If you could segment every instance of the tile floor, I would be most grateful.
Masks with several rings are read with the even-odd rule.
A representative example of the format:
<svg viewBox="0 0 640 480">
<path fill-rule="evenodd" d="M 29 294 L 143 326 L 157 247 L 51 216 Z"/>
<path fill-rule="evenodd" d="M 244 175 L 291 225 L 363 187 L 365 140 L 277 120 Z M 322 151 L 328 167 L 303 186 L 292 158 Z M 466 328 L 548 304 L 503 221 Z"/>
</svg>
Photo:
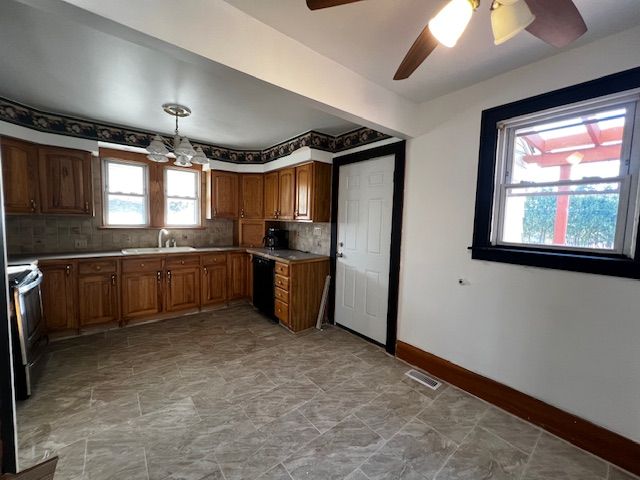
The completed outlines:
<svg viewBox="0 0 640 480">
<path fill-rule="evenodd" d="M 313 479 L 496 480 L 628 480 L 633 478 L 592 456 L 447 384 L 434 392 L 404 377 L 407 365 L 386 355 L 382 350 L 335 327 L 294 336 L 244 305 L 227 309 L 53 343 L 44 376 L 34 397 L 19 406 L 18 416 L 21 466 L 26 467 L 52 454 L 61 456 L 56 480 L 142 479 L 227 480 L 253 479 L 270 480 Z"/>
</svg>

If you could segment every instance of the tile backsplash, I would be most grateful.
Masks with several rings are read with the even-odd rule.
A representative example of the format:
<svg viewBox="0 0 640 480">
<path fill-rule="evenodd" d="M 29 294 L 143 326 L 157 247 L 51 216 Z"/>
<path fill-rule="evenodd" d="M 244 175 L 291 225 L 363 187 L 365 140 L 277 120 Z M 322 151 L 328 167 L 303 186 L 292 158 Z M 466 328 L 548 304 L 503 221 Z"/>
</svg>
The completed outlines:
<svg viewBox="0 0 640 480">
<path fill-rule="evenodd" d="M 7 252 L 9 256 L 22 254 L 99 251 L 118 250 L 124 248 L 157 246 L 158 229 L 102 229 L 102 204 L 99 160 L 94 156 L 92 161 L 94 204 L 96 213 L 94 217 L 62 215 L 6 215 Z M 169 228 L 170 233 L 168 238 L 175 238 L 177 244 L 197 247 L 214 246 L 225 246 L 233 244 L 233 220 L 205 220 L 204 229 L 185 229 Z"/>
<path fill-rule="evenodd" d="M 331 223 L 307 223 L 285 222 L 280 222 L 278 226 L 285 229 L 289 230 L 289 248 L 328 256 L 330 253 L 330 241 Z"/>
</svg>

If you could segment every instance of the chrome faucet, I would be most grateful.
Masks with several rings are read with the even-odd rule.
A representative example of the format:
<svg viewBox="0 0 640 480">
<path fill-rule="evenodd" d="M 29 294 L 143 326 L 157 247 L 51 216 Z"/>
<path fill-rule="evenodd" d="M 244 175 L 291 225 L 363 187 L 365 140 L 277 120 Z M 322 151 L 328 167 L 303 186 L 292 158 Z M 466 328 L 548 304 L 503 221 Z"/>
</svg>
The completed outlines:
<svg viewBox="0 0 640 480">
<path fill-rule="evenodd" d="M 162 248 L 162 235 L 165 234 L 169 234 L 169 231 L 163 228 L 159 231 L 158 236 L 158 248 Z"/>
</svg>

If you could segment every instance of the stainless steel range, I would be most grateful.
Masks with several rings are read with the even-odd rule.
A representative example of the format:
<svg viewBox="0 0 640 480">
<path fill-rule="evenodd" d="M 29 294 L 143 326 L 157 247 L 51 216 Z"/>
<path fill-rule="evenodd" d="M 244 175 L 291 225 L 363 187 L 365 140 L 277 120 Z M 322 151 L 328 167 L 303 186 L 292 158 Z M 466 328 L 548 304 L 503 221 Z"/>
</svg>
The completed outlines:
<svg viewBox="0 0 640 480">
<path fill-rule="evenodd" d="M 43 275 L 36 265 L 20 265 L 7 267 L 10 292 L 10 309 L 12 329 L 15 393 L 18 400 L 26 399 L 31 395 L 44 357 L 44 352 L 48 339 L 44 333 L 44 326 L 40 286 L 42 282 Z"/>
</svg>

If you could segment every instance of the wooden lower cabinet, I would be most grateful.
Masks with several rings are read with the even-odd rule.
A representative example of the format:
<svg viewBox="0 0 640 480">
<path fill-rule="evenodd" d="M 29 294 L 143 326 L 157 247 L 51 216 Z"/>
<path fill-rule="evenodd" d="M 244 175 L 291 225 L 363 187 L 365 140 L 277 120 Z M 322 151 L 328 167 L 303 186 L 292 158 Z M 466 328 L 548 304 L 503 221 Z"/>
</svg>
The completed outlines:
<svg viewBox="0 0 640 480">
<path fill-rule="evenodd" d="M 76 279 L 77 261 L 67 262 L 40 262 L 39 267 L 43 274 L 43 281 L 41 285 L 43 313 L 47 333 L 70 332 L 78 328 L 76 309 L 77 300 Z"/>
<path fill-rule="evenodd" d="M 78 282 L 79 302 L 79 324 L 80 328 L 93 325 L 116 322 L 116 324 L 119 320 L 119 294 L 117 273 L 106 274 L 84 275 L 79 276 Z"/>
<path fill-rule="evenodd" d="M 249 255 L 244 252 L 228 253 L 228 299 L 233 300 L 242 298 L 246 298 L 249 294 L 248 277 L 249 279 Z"/>
<path fill-rule="evenodd" d="M 122 274 L 122 314 L 124 322 L 148 317 L 152 317 L 162 312 L 163 308 L 163 286 L 162 284 L 163 274 L 162 270 L 153 271 L 131 272 Z"/>
<path fill-rule="evenodd" d="M 203 307 L 226 303 L 227 299 L 227 285 L 228 281 L 227 268 L 227 254 L 210 254 L 202 256 L 201 295 L 201 304 Z"/>
<path fill-rule="evenodd" d="M 171 312 L 198 308 L 200 304 L 200 267 L 187 267 L 185 268 L 177 268 L 167 269 L 166 274 L 167 281 L 166 298 L 166 311 Z"/>
</svg>

